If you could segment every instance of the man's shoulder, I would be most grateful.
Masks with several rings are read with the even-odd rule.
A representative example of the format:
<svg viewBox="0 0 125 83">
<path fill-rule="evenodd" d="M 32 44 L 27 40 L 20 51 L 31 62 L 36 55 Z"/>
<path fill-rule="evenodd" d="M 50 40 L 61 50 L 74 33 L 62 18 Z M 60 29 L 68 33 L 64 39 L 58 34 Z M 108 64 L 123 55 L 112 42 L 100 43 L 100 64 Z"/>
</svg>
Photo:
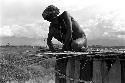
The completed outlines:
<svg viewBox="0 0 125 83">
<path fill-rule="evenodd" d="M 65 11 L 62 13 L 67 14 L 68 14 L 68 11 Z"/>
<path fill-rule="evenodd" d="M 65 11 L 61 14 L 64 15 L 70 15 L 68 11 Z"/>
<path fill-rule="evenodd" d="M 63 11 L 62 14 L 59 15 L 59 17 L 71 16 L 70 15 L 68 11 Z"/>
<path fill-rule="evenodd" d="M 53 26 L 55 25 L 50 25 L 49 30 L 50 33 L 55 33 L 56 30 L 57 32 L 57 28 Z"/>
<path fill-rule="evenodd" d="M 54 23 L 50 23 L 49 29 L 53 29 L 55 25 Z"/>
</svg>

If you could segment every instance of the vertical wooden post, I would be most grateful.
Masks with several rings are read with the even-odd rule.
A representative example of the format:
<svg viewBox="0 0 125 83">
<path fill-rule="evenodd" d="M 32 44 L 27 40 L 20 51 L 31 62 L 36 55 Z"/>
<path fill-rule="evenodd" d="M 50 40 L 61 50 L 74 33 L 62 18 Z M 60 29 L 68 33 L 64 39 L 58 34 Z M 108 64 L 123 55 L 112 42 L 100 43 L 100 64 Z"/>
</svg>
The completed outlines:
<svg viewBox="0 0 125 83">
<path fill-rule="evenodd" d="M 121 83 L 125 83 L 125 60 L 122 60 L 121 63 Z"/>
<path fill-rule="evenodd" d="M 92 80 L 92 73 L 93 69 L 92 71 L 93 67 L 92 60 L 88 60 L 90 59 L 86 57 L 85 59 L 80 60 L 80 78 L 81 80 L 90 81 Z"/>
<path fill-rule="evenodd" d="M 78 80 L 80 77 L 80 61 L 79 60 L 75 60 L 75 67 L 74 78 Z M 74 83 L 80 83 L 78 81 L 74 81 Z"/>
<path fill-rule="evenodd" d="M 74 77 L 75 65 L 75 60 L 74 60 L 71 58 L 70 58 L 67 63 L 66 74 L 68 77 L 70 77 L 66 79 L 66 83 L 74 83 L 74 81 L 70 79 L 69 78 L 73 78 Z"/>
<path fill-rule="evenodd" d="M 112 66 L 109 72 L 109 83 L 121 83 L 121 67 L 120 62 L 121 61 L 117 60 L 116 61 Z"/>
<path fill-rule="evenodd" d="M 66 70 L 67 60 L 69 59 L 66 58 L 62 59 L 58 59 L 63 57 L 67 55 L 60 55 L 55 58 L 57 59 L 56 62 L 55 70 L 59 72 L 55 74 L 55 83 L 66 83 L 66 79 L 64 78 L 60 78 L 63 76 L 59 75 L 59 73 L 65 75 L 66 75 Z"/>
<path fill-rule="evenodd" d="M 101 73 L 102 79 L 102 83 L 109 83 L 109 79 L 108 72 L 107 65 L 104 59 L 103 61 L 102 59 L 101 64 Z"/>
<path fill-rule="evenodd" d="M 68 62 L 67 62 L 66 75 L 69 77 L 68 79 L 66 79 L 66 83 L 79 83 L 78 80 L 80 76 L 80 61 L 78 60 L 74 57 L 73 58 L 69 58 Z M 69 78 L 71 78 L 70 80 Z M 72 79 L 72 80 L 71 80 Z"/>
<path fill-rule="evenodd" d="M 102 83 L 102 79 L 101 70 L 101 61 L 97 60 L 93 60 L 93 83 Z"/>
</svg>

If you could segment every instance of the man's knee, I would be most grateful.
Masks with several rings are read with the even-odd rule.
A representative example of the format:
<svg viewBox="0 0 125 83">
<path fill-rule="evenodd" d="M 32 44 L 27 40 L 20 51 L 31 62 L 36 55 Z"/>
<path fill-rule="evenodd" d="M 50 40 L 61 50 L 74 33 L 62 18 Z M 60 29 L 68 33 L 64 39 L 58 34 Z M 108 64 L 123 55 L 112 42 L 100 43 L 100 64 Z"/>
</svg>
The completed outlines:
<svg viewBox="0 0 125 83">
<path fill-rule="evenodd" d="M 77 49 L 78 51 L 78 43 L 75 41 L 74 40 L 71 44 L 72 49 L 76 51 Z"/>
<path fill-rule="evenodd" d="M 71 46 L 74 52 L 75 51 L 85 51 L 86 49 L 86 42 L 83 41 L 83 42 L 79 40 L 78 42 L 78 40 L 74 40 L 71 44 Z"/>
</svg>

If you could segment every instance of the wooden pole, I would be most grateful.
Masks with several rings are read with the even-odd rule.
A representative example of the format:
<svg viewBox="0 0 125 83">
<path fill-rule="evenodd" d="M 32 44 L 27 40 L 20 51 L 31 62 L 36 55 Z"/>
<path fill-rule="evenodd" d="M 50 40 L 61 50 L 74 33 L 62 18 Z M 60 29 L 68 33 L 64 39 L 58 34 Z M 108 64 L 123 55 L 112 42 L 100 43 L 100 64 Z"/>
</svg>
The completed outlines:
<svg viewBox="0 0 125 83">
<path fill-rule="evenodd" d="M 66 67 L 68 59 L 66 58 L 57 60 L 59 59 L 57 58 L 61 58 L 67 55 L 59 55 L 61 56 L 57 56 L 56 59 L 57 59 L 56 62 L 55 70 L 59 72 L 55 74 L 56 78 L 55 79 L 55 83 L 66 83 L 66 79 L 65 78 L 61 78 L 62 76 L 58 74 L 61 74 L 66 75 Z"/>
<path fill-rule="evenodd" d="M 125 61 L 121 61 L 121 83 L 125 83 Z"/>
<path fill-rule="evenodd" d="M 92 75 L 93 69 L 92 71 L 93 67 L 93 61 L 86 57 L 83 58 L 85 59 L 80 60 L 80 79 L 83 80 L 88 81 L 92 81 Z"/>
<path fill-rule="evenodd" d="M 67 63 L 66 74 L 69 78 L 66 79 L 66 83 L 79 83 L 78 80 L 80 76 L 80 61 L 75 59 L 75 58 L 71 58 L 68 60 L 68 63 Z M 71 79 L 73 79 L 72 81 Z M 70 79 L 69 79 L 70 78 Z M 76 80 L 75 79 L 76 79 Z"/>
<path fill-rule="evenodd" d="M 101 70 L 101 61 L 95 60 L 93 62 L 93 83 L 102 83 L 102 79 Z"/>
<path fill-rule="evenodd" d="M 66 83 L 74 83 L 74 80 L 68 79 L 70 78 L 74 78 L 75 65 L 75 60 L 71 59 L 69 59 L 67 64 L 66 73 L 66 74 L 69 78 L 66 79 Z"/>
<path fill-rule="evenodd" d="M 109 83 L 121 83 L 121 67 L 120 62 L 121 61 L 117 60 L 116 61 L 112 66 L 109 72 L 108 71 L 109 77 Z"/>
</svg>

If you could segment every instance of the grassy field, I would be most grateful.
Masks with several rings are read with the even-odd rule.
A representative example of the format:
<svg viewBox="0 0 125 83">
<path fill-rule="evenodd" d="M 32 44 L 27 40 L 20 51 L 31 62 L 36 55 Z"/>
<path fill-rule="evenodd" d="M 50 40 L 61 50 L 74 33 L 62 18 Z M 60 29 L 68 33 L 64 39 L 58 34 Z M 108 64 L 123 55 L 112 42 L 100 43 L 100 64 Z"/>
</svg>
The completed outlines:
<svg viewBox="0 0 125 83">
<path fill-rule="evenodd" d="M 54 75 L 55 59 L 56 58 L 52 58 L 47 60 L 46 61 L 44 57 L 38 57 L 33 55 L 35 55 L 37 50 L 38 50 L 38 47 L 24 46 L 9 46 L 7 47 L 3 46 L 5 47 L 0 47 L 0 83 L 53 83 L 54 81 L 55 76 Z M 43 49 L 44 51 L 44 48 Z"/>
</svg>

